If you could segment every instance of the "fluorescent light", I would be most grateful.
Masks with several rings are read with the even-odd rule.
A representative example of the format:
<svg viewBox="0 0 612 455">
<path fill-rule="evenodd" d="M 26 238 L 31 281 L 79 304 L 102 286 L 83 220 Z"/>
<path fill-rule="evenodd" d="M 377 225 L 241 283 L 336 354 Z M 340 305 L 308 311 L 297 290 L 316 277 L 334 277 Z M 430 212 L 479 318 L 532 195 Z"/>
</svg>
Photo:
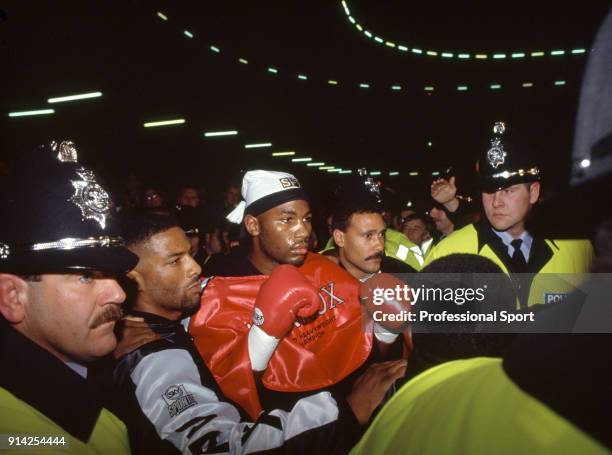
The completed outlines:
<svg viewBox="0 0 612 455">
<path fill-rule="evenodd" d="M 391 171 L 393 172 L 389 172 L 389 176 L 395 176 L 399 175 L 399 172 L 397 171 Z"/>
<path fill-rule="evenodd" d="M 305 157 L 301 158 L 294 158 L 290 160 L 293 162 L 308 162 L 312 161 L 312 158 L 310 157 Z"/>
<path fill-rule="evenodd" d="M 461 86 L 457 86 L 457 91 L 466 91 L 468 90 L 468 86 L 464 85 L 459 85 Z"/>
<path fill-rule="evenodd" d="M 392 88 L 390 89 L 397 91 L 402 90 L 402 87 L 399 85 L 394 85 L 390 87 Z"/>
<path fill-rule="evenodd" d="M 361 88 L 369 88 L 370 86 L 369 84 L 365 83 L 360 83 L 359 86 Z"/>
<path fill-rule="evenodd" d="M 264 143 L 261 143 L 245 144 L 244 148 L 246 149 L 257 148 L 261 148 L 272 147 L 272 143 L 268 142 Z"/>
<path fill-rule="evenodd" d="M 530 55 L 533 57 L 541 57 L 545 55 L 545 53 L 541 51 L 534 51 L 533 53 L 532 51 Z"/>
<path fill-rule="evenodd" d="M 101 92 L 91 92 L 89 93 L 79 94 L 60 97 L 50 98 L 48 99 L 48 103 L 55 103 L 69 101 L 99 97 L 103 96 Z"/>
<path fill-rule="evenodd" d="M 461 59 L 468 59 L 472 56 L 470 54 L 466 53 L 460 53 L 462 54 L 458 54 L 458 58 Z"/>
<path fill-rule="evenodd" d="M 291 156 L 295 155 L 295 151 L 285 151 L 283 152 L 276 152 L 272 153 L 273 158 L 274 157 L 283 156 Z"/>
<path fill-rule="evenodd" d="M 438 171 L 433 171 L 432 174 L 432 176 L 439 176 L 440 174 L 440 172 Z"/>
<path fill-rule="evenodd" d="M 528 88 L 533 87 L 534 84 L 531 82 L 524 82 L 523 84 L 522 82 L 522 87 Z"/>
<path fill-rule="evenodd" d="M 426 91 L 434 91 L 434 87 L 432 86 L 425 86 L 424 89 Z"/>
<path fill-rule="evenodd" d="M 182 33 L 184 33 L 184 35 L 190 38 L 193 38 L 194 37 L 193 33 L 189 32 L 191 31 L 186 30 Z"/>
<path fill-rule="evenodd" d="M 331 85 L 338 85 L 338 82 L 335 80 L 328 80 L 328 84 Z"/>
<path fill-rule="evenodd" d="M 358 23 L 354 25 L 356 26 L 356 27 L 359 31 L 363 31 L 363 27 Z"/>
<path fill-rule="evenodd" d="M 168 17 L 164 14 L 161 12 L 157 12 L 157 16 L 161 18 L 162 20 L 167 21 L 168 19 Z"/>
<path fill-rule="evenodd" d="M 276 74 L 278 73 L 278 70 L 277 69 L 272 67 L 268 67 L 267 71 L 271 73 Z"/>
<path fill-rule="evenodd" d="M 580 49 L 574 49 L 570 52 L 573 54 L 584 54 L 586 51 L 586 49 L 578 48 Z"/>
<path fill-rule="evenodd" d="M 506 58 L 506 54 L 500 53 L 496 54 L 493 54 L 493 59 L 504 59 Z"/>
<path fill-rule="evenodd" d="M 387 41 L 386 40 L 385 45 L 389 47 L 394 48 L 396 47 L 396 44 L 392 42 Z"/>
<path fill-rule="evenodd" d="M 217 47 L 213 45 L 211 45 L 210 48 L 211 51 L 218 53 L 220 53 L 220 49 Z"/>
<path fill-rule="evenodd" d="M 411 172 L 410 171 L 409 176 L 418 176 L 418 172 Z"/>
<path fill-rule="evenodd" d="M 354 24 L 356 23 L 356 20 L 351 16 L 349 15 L 347 16 L 350 22 Z"/>
<path fill-rule="evenodd" d="M 564 55 L 565 53 L 565 51 L 563 50 L 554 50 L 550 52 L 550 55 L 555 56 L 560 55 Z"/>
<path fill-rule="evenodd" d="M 234 130 L 230 130 L 228 131 L 223 131 L 209 132 L 205 132 L 204 136 L 207 137 L 227 136 L 233 135 L 237 135 L 239 131 Z"/>
<path fill-rule="evenodd" d="M 521 52 L 516 52 L 518 53 L 512 53 L 511 56 L 513 58 L 523 58 L 525 57 L 525 53 Z"/>
<path fill-rule="evenodd" d="M 554 84 L 556 86 L 562 86 L 566 84 L 566 81 L 562 80 L 557 80 L 559 81 L 555 81 Z"/>
<path fill-rule="evenodd" d="M 51 114 L 55 113 L 55 109 L 43 109 L 39 110 L 25 111 L 15 112 L 11 112 L 7 115 L 10 117 L 14 117 L 29 116 L 38 115 Z"/>
<path fill-rule="evenodd" d="M 342 170 L 338 173 L 341 174 L 351 174 L 352 172 L 352 170 Z"/>
<path fill-rule="evenodd" d="M 402 51 L 407 52 L 409 50 L 406 46 L 400 45 L 398 45 L 397 48 Z"/>
<path fill-rule="evenodd" d="M 171 125 L 178 124 L 183 124 L 185 123 L 185 119 L 180 118 L 182 119 L 177 119 L 160 121 L 144 123 L 143 125 L 145 128 L 152 127 Z"/>
<path fill-rule="evenodd" d="M 491 84 L 490 87 L 491 90 L 494 90 L 501 89 L 501 85 L 499 84 Z"/>
<path fill-rule="evenodd" d="M 476 54 L 475 57 L 477 59 L 487 59 L 488 57 L 488 55 L 486 54 Z"/>
<path fill-rule="evenodd" d="M 444 52 L 440 55 L 444 58 L 452 58 L 454 57 L 454 53 Z"/>
<path fill-rule="evenodd" d="M 426 54 L 430 56 L 437 56 L 438 54 L 438 52 L 434 51 L 427 51 Z"/>
<path fill-rule="evenodd" d="M 364 33 L 367 37 L 372 38 L 373 34 L 372 36 L 372 33 L 367 30 L 365 30 Z"/>
<path fill-rule="evenodd" d="M 318 170 L 327 170 L 334 169 L 334 166 L 323 166 L 318 168 L 320 169 Z"/>
<path fill-rule="evenodd" d="M 373 176 L 377 176 L 381 175 L 381 172 L 379 171 L 372 171 L 368 173 L 369 175 Z"/>
<path fill-rule="evenodd" d="M 326 164 L 323 162 L 311 162 L 307 163 L 307 166 L 310 167 L 320 166 L 324 166 Z"/>
<path fill-rule="evenodd" d="M 298 79 L 302 80 L 306 80 L 308 79 L 306 75 L 298 74 Z"/>
<path fill-rule="evenodd" d="M 238 59 L 240 63 L 244 64 L 248 64 L 248 60 L 247 60 L 243 58 L 240 58 Z"/>
<path fill-rule="evenodd" d="M 338 173 L 342 171 L 342 169 L 340 168 L 331 168 L 333 169 L 328 169 L 327 172 L 331 173 L 338 172 Z"/>
<path fill-rule="evenodd" d="M 412 48 L 412 52 L 416 54 L 421 54 L 424 52 L 420 49 L 416 48 Z"/>
<path fill-rule="evenodd" d="M 377 42 L 382 43 L 380 44 L 384 43 L 384 40 L 381 38 L 377 36 L 374 36 L 374 40 Z"/>
</svg>

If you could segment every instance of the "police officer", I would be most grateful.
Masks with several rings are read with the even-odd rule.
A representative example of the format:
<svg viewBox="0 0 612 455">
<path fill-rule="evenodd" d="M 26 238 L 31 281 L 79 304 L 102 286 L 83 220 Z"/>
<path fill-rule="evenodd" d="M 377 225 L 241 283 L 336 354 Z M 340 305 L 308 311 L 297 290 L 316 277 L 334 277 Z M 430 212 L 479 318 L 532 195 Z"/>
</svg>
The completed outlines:
<svg viewBox="0 0 612 455">
<path fill-rule="evenodd" d="M 111 202 L 109 194 L 92 170 L 78 163 L 76 149 L 71 142 L 54 143 L 40 148 L 28 159 L 17 165 L 3 193 L 3 221 L 0 227 L 0 337 L 0 435 L 14 437 L 2 441 L 3 446 L 34 445 L 39 447 L 69 449 L 71 453 L 130 453 L 125 424 L 106 408 L 101 387 L 94 386 L 90 364 L 111 352 L 116 346 L 114 324 L 121 316 L 125 294 L 115 279 L 136 266 L 138 258 L 126 249 L 111 219 Z M 16 435 L 27 436 L 16 441 Z"/>
<path fill-rule="evenodd" d="M 504 122 L 496 122 L 493 126 L 489 142 L 478 162 L 479 176 L 484 216 L 480 222 L 471 224 L 457 231 L 439 243 L 427 258 L 427 263 L 452 253 L 468 253 L 482 255 L 492 260 L 500 266 L 504 272 L 516 274 L 516 282 L 521 307 L 555 302 L 563 298 L 572 288 L 555 276 L 541 274 L 580 274 L 589 271 L 593 258 L 592 244 L 587 240 L 553 240 L 536 238 L 526 230 L 525 223 L 534 205 L 540 197 L 541 185 L 541 172 L 535 161 L 535 153 L 524 139 Z"/>
</svg>

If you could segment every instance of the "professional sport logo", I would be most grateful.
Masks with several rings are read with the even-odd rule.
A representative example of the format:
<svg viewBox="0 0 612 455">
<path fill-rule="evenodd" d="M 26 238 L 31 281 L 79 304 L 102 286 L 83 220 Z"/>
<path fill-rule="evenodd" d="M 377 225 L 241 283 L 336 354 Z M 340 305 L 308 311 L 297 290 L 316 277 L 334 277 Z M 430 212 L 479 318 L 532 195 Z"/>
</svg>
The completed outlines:
<svg viewBox="0 0 612 455">
<path fill-rule="evenodd" d="M 183 384 L 178 384 L 168 387 L 162 396 L 168 408 L 170 417 L 174 417 L 191 407 L 198 403 L 193 396 L 187 392 Z"/>
<path fill-rule="evenodd" d="M 300 184 L 296 177 L 284 177 L 279 179 L 280 182 L 283 189 L 295 187 L 293 188 L 299 188 Z"/>
</svg>

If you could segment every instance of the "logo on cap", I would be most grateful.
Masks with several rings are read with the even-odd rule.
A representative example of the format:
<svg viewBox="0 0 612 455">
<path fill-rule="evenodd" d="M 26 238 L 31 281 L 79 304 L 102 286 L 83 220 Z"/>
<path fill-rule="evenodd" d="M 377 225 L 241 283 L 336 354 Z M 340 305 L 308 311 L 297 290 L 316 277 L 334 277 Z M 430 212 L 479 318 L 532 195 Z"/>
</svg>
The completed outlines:
<svg viewBox="0 0 612 455">
<path fill-rule="evenodd" d="M 82 167 L 76 170 L 77 175 L 83 180 L 70 181 L 75 189 L 75 193 L 69 200 L 79 207 L 84 219 L 92 219 L 98 222 L 103 230 L 106 224 L 106 216 L 110 209 L 110 197 L 106 190 L 99 185 L 96 181 L 96 175 L 90 170 Z"/>
<path fill-rule="evenodd" d="M 283 188 L 284 189 L 292 187 L 298 188 L 301 186 L 300 185 L 298 181 L 295 177 L 283 177 L 279 179 L 279 180 Z"/>
<path fill-rule="evenodd" d="M 504 164 L 507 154 L 504 149 L 500 139 L 496 138 L 491 141 L 491 147 L 487 153 L 487 159 L 490 165 L 495 169 L 500 165 Z"/>
</svg>

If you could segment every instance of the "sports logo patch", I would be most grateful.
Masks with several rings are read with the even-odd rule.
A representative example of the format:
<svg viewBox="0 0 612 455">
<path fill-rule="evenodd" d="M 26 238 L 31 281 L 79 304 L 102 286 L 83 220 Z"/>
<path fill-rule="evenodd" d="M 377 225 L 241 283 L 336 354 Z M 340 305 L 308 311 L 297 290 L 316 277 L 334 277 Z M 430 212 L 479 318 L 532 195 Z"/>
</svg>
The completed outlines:
<svg viewBox="0 0 612 455">
<path fill-rule="evenodd" d="M 174 417 L 198 403 L 193 396 L 187 392 L 183 384 L 177 384 L 169 387 L 162 395 L 163 398 L 168 408 L 170 417 Z"/>
<path fill-rule="evenodd" d="M 293 187 L 295 188 L 299 188 L 300 186 L 299 182 L 296 178 L 292 177 L 284 177 L 279 179 L 280 182 L 283 188 L 284 189 Z"/>
</svg>

